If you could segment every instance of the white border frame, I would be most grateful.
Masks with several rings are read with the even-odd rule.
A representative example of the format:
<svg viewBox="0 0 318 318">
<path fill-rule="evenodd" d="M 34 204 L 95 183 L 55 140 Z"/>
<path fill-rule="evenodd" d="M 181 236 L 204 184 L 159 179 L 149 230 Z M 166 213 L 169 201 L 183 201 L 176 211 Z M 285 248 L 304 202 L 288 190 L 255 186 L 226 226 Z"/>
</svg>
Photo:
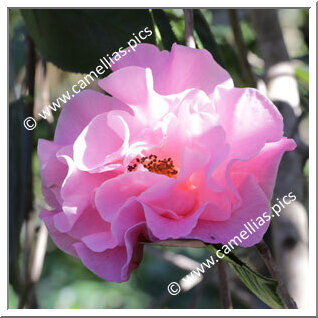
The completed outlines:
<svg viewBox="0 0 318 318">
<path fill-rule="evenodd" d="M 195 7 L 208 8 L 212 6 L 216 8 L 223 8 L 227 7 L 238 8 L 246 7 L 251 8 L 271 8 L 269 6 L 287 8 L 310 8 L 309 23 L 309 35 L 310 43 L 309 52 L 310 80 L 309 89 L 310 93 L 309 100 L 310 109 L 309 124 L 310 148 L 309 167 L 310 171 L 309 202 L 310 219 L 309 226 L 309 269 L 311 276 L 311 281 L 309 294 L 310 298 L 308 302 L 310 305 L 309 309 L 301 309 L 295 310 L 287 309 L 283 310 L 255 309 L 235 309 L 231 310 L 217 309 L 100 309 L 80 309 L 76 310 L 62 309 L 30 309 L 26 310 L 16 309 L 7 309 L 8 265 L 6 261 L 1 262 L 0 289 L 1 300 L 0 307 L 0 316 L 7 316 L 119 316 L 123 315 L 136 316 L 164 316 L 168 315 L 181 316 L 274 316 L 316 316 L 316 10 L 317 2 L 307 0 L 298 1 L 290 0 L 279 0 L 255 1 L 245 0 L 237 1 L 233 0 L 211 1 L 196 0 L 196 2 L 163 0 L 155 2 L 142 0 L 136 7 L 152 8 L 157 7 L 167 8 L 171 7 L 176 8 Z M 7 13 L 8 7 L 23 8 L 27 3 L 29 7 L 76 7 L 78 1 L 58 0 L 45 2 L 37 0 L 25 1 L 17 0 L 15 1 L 6 1 L 5 7 L 2 3 L 0 14 L 0 31 L 2 43 L 7 42 Z M 4 177 L 1 181 L 1 202 L 6 202 L 6 209 L 2 209 L 0 238 L 2 255 L 7 255 L 8 241 L 7 215 L 8 193 L 7 182 Z M 8 117 L 8 95 L 7 78 L 2 75 L 1 96 L 7 96 L 7 103 L 0 108 L 2 123 L 0 127 L 0 134 L 4 149 L 8 149 L 7 141 L 8 137 L 8 122 L 4 119 Z M 8 70 L 8 42 L 7 50 L 1 49 L 1 58 L 2 70 Z M 90 0 L 89 7 L 110 8 L 111 3 L 103 1 Z M 8 167 L 8 155 L 1 157 L 1 167 Z M 134 2 L 124 1 L 116 5 L 122 4 L 123 9 L 126 5 L 129 9 Z"/>
</svg>

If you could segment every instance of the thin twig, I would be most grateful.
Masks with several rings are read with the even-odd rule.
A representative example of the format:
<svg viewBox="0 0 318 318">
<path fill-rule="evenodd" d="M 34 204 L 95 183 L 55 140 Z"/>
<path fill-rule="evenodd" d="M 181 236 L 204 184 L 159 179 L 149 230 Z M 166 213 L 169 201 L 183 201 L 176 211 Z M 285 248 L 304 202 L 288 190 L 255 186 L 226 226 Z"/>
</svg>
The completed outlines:
<svg viewBox="0 0 318 318">
<path fill-rule="evenodd" d="M 184 9 L 185 30 L 186 44 L 186 45 L 192 48 L 194 48 L 196 47 L 195 43 L 193 27 L 193 9 Z"/>
<path fill-rule="evenodd" d="M 44 223 L 43 221 L 40 226 L 36 243 L 32 260 L 30 277 L 32 282 L 35 283 L 38 281 L 42 272 L 43 264 L 45 256 L 47 243 L 48 236 L 48 232 Z"/>
<path fill-rule="evenodd" d="M 297 305 L 290 295 L 289 294 L 283 282 L 277 269 L 270 251 L 266 243 L 262 240 L 261 242 L 256 245 L 257 249 L 259 252 L 268 270 L 272 277 L 278 281 L 279 287 L 279 292 L 282 299 L 288 309 L 297 309 Z"/>
<path fill-rule="evenodd" d="M 219 259 L 218 266 L 219 285 L 220 287 L 220 294 L 222 305 L 224 309 L 231 309 L 233 308 L 232 303 L 230 291 L 228 283 L 227 266 L 227 265 L 224 261 L 220 260 Z"/>
<path fill-rule="evenodd" d="M 207 282 L 209 277 L 208 275 L 204 275 L 202 280 L 195 288 L 194 295 L 192 299 L 190 304 L 190 308 L 193 309 L 198 308 L 200 300 L 201 297 L 204 290 L 204 288 Z"/>
<path fill-rule="evenodd" d="M 229 20 L 233 31 L 235 43 L 237 48 L 238 53 L 245 76 L 249 86 L 254 87 L 256 87 L 256 81 L 250 65 L 247 58 L 247 49 L 245 45 L 243 36 L 236 10 L 237 9 L 229 9 L 228 12 Z"/>
</svg>

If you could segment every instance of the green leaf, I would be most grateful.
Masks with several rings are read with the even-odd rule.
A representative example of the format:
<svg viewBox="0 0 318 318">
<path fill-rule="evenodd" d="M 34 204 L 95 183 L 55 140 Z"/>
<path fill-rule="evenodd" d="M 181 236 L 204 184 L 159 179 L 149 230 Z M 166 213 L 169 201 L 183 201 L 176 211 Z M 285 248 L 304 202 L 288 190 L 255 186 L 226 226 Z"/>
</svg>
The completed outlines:
<svg viewBox="0 0 318 318">
<path fill-rule="evenodd" d="M 283 303 L 278 293 L 278 282 L 272 278 L 268 278 L 256 272 L 243 262 L 236 256 L 231 252 L 227 254 L 220 252 L 218 253 L 223 255 L 222 260 L 228 262 L 231 267 L 236 273 L 243 283 L 260 299 L 265 303 L 272 308 L 280 309 L 285 308 Z M 206 244 L 206 248 L 214 254 L 219 250 L 221 246 L 219 245 Z"/>
<path fill-rule="evenodd" d="M 120 48 L 125 48 L 131 44 L 137 43 L 135 36 L 142 42 L 155 43 L 153 24 L 149 10 L 145 9 L 132 9 L 126 10 L 112 9 L 20 9 L 29 32 L 42 56 L 47 60 L 52 62 L 59 67 L 67 71 L 89 73 L 94 70 L 98 65 L 102 65 L 99 60 L 104 56 L 108 61 L 114 52 L 118 52 Z M 145 31 L 139 35 L 148 26 L 148 33 Z M 141 40 L 141 36 L 145 38 Z"/>
<path fill-rule="evenodd" d="M 298 66 L 295 70 L 295 74 L 297 79 L 300 81 L 302 81 L 308 88 L 309 82 L 309 71 L 306 69 L 299 67 Z"/>
<path fill-rule="evenodd" d="M 177 40 L 175 35 L 170 24 L 169 18 L 168 17 L 165 12 L 161 9 L 155 9 L 153 10 L 152 11 L 154 19 L 154 20 L 158 28 L 161 35 L 162 42 L 165 49 L 170 50 L 173 43 L 177 43 Z"/>
<path fill-rule="evenodd" d="M 212 54 L 214 58 L 217 62 L 219 64 L 225 69 L 225 65 L 220 53 L 219 49 L 213 34 L 211 31 L 209 26 L 202 13 L 200 9 L 196 9 L 192 12 L 194 12 L 194 27 L 205 49 L 206 49 Z"/>
</svg>

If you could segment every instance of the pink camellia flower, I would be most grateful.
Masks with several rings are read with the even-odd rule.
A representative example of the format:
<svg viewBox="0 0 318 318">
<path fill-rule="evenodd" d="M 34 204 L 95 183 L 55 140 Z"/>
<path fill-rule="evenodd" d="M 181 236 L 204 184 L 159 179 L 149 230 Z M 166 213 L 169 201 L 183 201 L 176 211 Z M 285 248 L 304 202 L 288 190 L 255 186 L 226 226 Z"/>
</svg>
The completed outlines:
<svg viewBox="0 0 318 318">
<path fill-rule="evenodd" d="M 208 51 L 173 45 L 171 52 L 158 50 L 154 45 L 140 44 L 134 52 L 130 52 L 113 66 L 113 73 L 98 83 L 111 97 L 89 89 L 78 94 L 66 104 L 60 116 L 53 141 L 40 140 L 38 148 L 43 190 L 47 203 L 53 207 L 53 211 L 43 210 L 40 215 L 56 245 L 66 252 L 80 258 L 84 265 L 100 277 L 109 281 L 120 282 L 128 280 L 132 270 L 139 266 L 143 256 L 143 247 L 138 241 L 152 241 L 172 239 L 198 239 L 208 243 L 226 243 L 243 230 L 244 223 L 258 218 L 268 211 L 279 163 L 284 152 L 295 149 L 295 141 L 283 137 L 283 119 L 275 106 L 257 90 L 250 88 L 235 88 L 229 74 L 216 63 Z M 247 247 L 259 242 L 267 229 L 269 221 L 245 241 L 240 246 Z"/>
</svg>

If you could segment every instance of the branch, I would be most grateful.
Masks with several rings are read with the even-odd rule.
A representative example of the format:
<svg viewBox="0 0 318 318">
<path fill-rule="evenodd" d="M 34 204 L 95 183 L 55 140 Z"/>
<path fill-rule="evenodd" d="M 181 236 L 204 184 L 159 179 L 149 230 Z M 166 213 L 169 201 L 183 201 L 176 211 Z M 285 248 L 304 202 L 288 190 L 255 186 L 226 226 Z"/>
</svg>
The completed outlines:
<svg viewBox="0 0 318 318">
<path fill-rule="evenodd" d="M 220 289 L 220 295 L 223 308 L 228 309 L 233 309 L 230 291 L 228 283 L 227 266 L 227 265 L 224 261 L 220 260 L 219 259 L 218 266 L 219 285 Z"/>
<path fill-rule="evenodd" d="M 241 61 L 241 65 L 243 69 L 243 71 L 245 75 L 248 86 L 252 87 L 256 87 L 257 85 L 255 78 L 250 65 L 247 58 L 247 49 L 245 45 L 243 36 L 238 17 L 237 16 L 237 10 L 235 9 L 229 9 L 228 12 L 229 20 L 233 31 L 235 43 L 236 45 L 238 54 Z"/>
<path fill-rule="evenodd" d="M 288 309 L 297 309 L 297 305 L 293 299 L 291 297 L 288 292 L 286 287 L 285 286 L 277 269 L 272 256 L 270 250 L 265 242 L 262 240 L 261 242 L 256 245 L 257 250 L 259 251 L 260 255 L 264 262 L 272 277 L 273 278 L 277 280 L 279 284 L 279 292 L 283 301 L 284 301 L 285 305 Z"/>
<path fill-rule="evenodd" d="M 195 42 L 193 28 L 193 9 L 184 9 L 185 28 L 186 45 L 192 48 L 194 48 L 196 47 Z"/>
<path fill-rule="evenodd" d="M 23 265 L 24 279 L 24 284 L 22 294 L 20 295 L 19 308 L 24 308 L 28 303 L 32 306 L 37 304 L 32 282 L 31 284 L 31 268 L 35 229 L 34 220 L 33 197 L 33 183 L 32 176 L 33 178 L 32 167 L 32 152 L 30 149 L 29 158 L 29 166 L 27 167 L 30 178 L 30 182 L 29 186 L 31 190 L 29 194 L 28 202 L 25 213 L 25 229 L 24 252 L 24 261 Z M 27 34 L 27 54 L 26 77 L 26 88 L 30 97 L 29 108 L 29 115 L 33 117 L 35 82 L 36 60 L 35 46 L 30 36 Z M 30 131 L 28 133 L 32 142 L 34 132 Z"/>
</svg>

